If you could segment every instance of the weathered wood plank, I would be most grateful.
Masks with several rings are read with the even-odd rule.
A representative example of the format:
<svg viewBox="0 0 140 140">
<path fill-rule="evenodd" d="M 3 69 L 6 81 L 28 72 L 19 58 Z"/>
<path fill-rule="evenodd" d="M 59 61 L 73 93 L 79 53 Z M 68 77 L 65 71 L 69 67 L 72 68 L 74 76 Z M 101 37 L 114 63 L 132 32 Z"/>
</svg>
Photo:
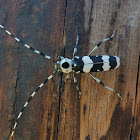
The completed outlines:
<svg viewBox="0 0 140 140">
<path fill-rule="evenodd" d="M 1 55 L 3 59 L 1 66 L 1 104 L 1 120 L 0 137 L 3 139 L 8 139 L 11 129 L 12 124 L 25 103 L 37 86 L 38 86 L 52 73 L 53 69 L 53 64 L 48 60 L 35 54 L 27 49 L 21 46 L 1 30 L 1 38 L 2 44 Z M 35 48 L 53 57 L 59 55 L 60 51 L 64 46 L 62 45 L 63 37 L 65 9 L 65 1 L 45 1 L 47 0 L 39 1 L 22 1 L 20 2 L 15 0 L 11 1 L 1 2 L 1 11 L 3 11 L 2 16 L 6 13 L 6 17 L 1 18 L 1 23 L 9 30 L 30 45 Z M 25 140 L 34 139 L 53 139 L 57 137 L 58 126 L 59 106 L 59 94 L 55 84 L 51 84 L 56 82 L 56 76 L 50 81 L 49 81 L 45 87 L 40 90 L 38 94 L 34 98 L 26 109 L 17 127 L 14 138 L 17 139 L 27 139 Z"/>
<path fill-rule="evenodd" d="M 136 83 L 138 89 L 139 87 L 137 79 L 138 67 L 140 51 L 139 42 L 138 35 L 139 37 L 139 5 L 140 7 L 139 1 L 135 0 L 136 1 L 94 1 L 90 2 L 85 0 L 85 29 L 90 30 L 89 51 L 93 48 L 92 42 L 96 42 L 110 35 L 113 30 L 117 28 L 117 32 L 112 42 L 107 42 L 94 53 L 97 54 L 102 54 L 106 53 L 110 55 L 116 55 L 120 57 L 121 61 L 121 65 L 119 69 L 112 71 L 100 73 L 95 74 L 98 78 L 104 81 L 107 85 L 116 90 L 122 95 L 123 99 L 121 102 L 116 95 L 105 89 L 100 85 L 94 82 L 94 80 L 88 75 L 82 75 L 81 85 L 82 89 L 82 95 L 80 105 L 81 109 L 81 113 L 80 118 L 81 118 L 80 125 L 80 140 L 91 139 L 117 139 L 115 140 L 124 139 L 130 139 L 130 137 L 136 139 L 140 139 L 139 132 L 139 122 L 138 125 L 136 120 L 133 125 L 133 117 L 139 118 L 137 112 L 140 110 L 134 111 L 135 107 L 139 101 L 138 96 L 140 91 L 136 89 Z M 133 132 L 131 135 L 132 126 L 133 128 Z M 137 102 L 134 100 L 138 100 Z M 136 124 L 136 128 L 134 127 Z"/>
</svg>

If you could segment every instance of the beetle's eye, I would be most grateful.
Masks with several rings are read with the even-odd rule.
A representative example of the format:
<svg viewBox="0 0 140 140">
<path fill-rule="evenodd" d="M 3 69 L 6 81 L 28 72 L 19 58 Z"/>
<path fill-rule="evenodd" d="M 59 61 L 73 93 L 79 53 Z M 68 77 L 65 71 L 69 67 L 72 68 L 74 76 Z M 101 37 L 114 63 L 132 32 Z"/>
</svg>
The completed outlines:
<svg viewBox="0 0 140 140">
<path fill-rule="evenodd" d="M 63 69 L 64 67 L 65 69 L 69 67 L 69 63 L 65 62 L 62 64 Z"/>
</svg>

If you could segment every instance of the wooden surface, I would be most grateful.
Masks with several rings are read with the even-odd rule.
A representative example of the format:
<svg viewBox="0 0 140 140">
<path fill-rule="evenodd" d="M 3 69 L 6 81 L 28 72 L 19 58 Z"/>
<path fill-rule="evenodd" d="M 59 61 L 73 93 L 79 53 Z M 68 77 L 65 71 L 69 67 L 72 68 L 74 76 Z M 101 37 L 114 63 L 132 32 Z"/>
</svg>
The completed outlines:
<svg viewBox="0 0 140 140">
<path fill-rule="evenodd" d="M 82 94 L 81 99 L 78 98 L 78 94 L 74 84 L 66 81 L 66 74 L 58 74 L 43 87 L 33 99 L 25 110 L 21 119 L 20 119 L 13 139 L 18 140 L 106 140 L 136 140 L 140 139 L 140 48 L 139 44 L 140 36 L 140 0 L 84 0 L 58 0 L 54 1 L 50 0 L 19 0 L 2 0 L 0 3 L 0 23 L 10 31 L 31 46 L 53 57 L 60 55 L 70 58 L 72 58 L 73 49 L 76 41 L 76 34 L 79 27 L 79 42 L 77 55 L 87 55 L 98 41 L 110 36 L 115 28 L 117 30 L 113 41 L 104 43 L 93 55 L 101 54 L 115 55 L 119 56 L 121 60 L 121 66 L 116 70 L 93 74 L 103 81 L 108 86 L 118 91 L 122 96 L 123 100 L 121 101 L 116 94 L 104 88 L 93 80 L 89 74 L 82 74 L 76 75 Z M 53 64 L 48 60 L 35 54 L 24 47 L 20 46 L 17 42 L 7 35 L 4 31 L 0 29 L 0 140 L 8 140 L 14 120 L 31 94 L 53 71 Z"/>
</svg>

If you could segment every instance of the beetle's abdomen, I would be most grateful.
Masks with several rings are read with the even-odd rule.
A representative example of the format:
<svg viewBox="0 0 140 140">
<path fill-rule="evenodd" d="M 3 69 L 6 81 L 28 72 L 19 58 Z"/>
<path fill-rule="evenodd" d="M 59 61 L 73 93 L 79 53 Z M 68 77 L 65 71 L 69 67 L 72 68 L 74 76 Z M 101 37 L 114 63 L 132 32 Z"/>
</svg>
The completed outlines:
<svg viewBox="0 0 140 140">
<path fill-rule="evenodd" d="M 120 59 L 116 56 L 100 55 L 102 56 L 88 56 L 78 57 L 74 58 L 73 62 L 73 66 L 72 66 L 74 71 L 77 72 L 82 72 L 87 73 L 92 72 L 105 71 L 118 68 L 120 65 Z"/>
</svg>

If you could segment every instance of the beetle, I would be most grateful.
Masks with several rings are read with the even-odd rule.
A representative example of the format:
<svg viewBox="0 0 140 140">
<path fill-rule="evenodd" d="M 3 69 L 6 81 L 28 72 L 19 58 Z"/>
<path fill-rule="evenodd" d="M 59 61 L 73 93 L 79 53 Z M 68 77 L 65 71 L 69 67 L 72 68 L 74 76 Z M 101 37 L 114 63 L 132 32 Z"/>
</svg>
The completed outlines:
<svg viewBox="0 0 140 140">
<path fill-rule="evenodd" d="M 37 50 L 25 43 L 10 32 L 2 25 L 0 23 L 0 28 L 1 28 L 9 35 L 15 39 L 18 43 L 34 52 L 35 53 L 40 55 L 50 60 L 54 63 L 55 67 L 54 67 L 55 69 L 52 74 L 46 80 L 40 84 L 38 88 L 33 92 L 28 100 L 29 101 L 26 101 L 22 109 L 18 115 L 12 129 L 10 136 L 11 139 L 13 136 L 19 120 L 22 115 L 24 110 L 27 106 L 31 100 L 39 90 L 41 88 L 46 84 L 48 80 L 49 80 L 55 75 L 57 71 L 60 71 L 68 74 L 67 77 L 68 79 L 70 71 L 71 72 L 73 72 L 74 83 L 77 83 L 77 80 L 75 76 L 75 73 L 88 73 L 100 84 L 106 88 L 116 93 L 122 99 L 121 95 L 118 92 L 111 88 L 107 86 L 100 80 L 91 74 L 93 73 L 91 72 L 107 71 L 109 70 L 118 68 L 120 65 L 120 61 L 119 57 L 115 56 L 102 55 L 98 56 L 99 55 L 93 56 L 90 55 L 95 51 L 95 50 L 99 48 L 99 47 L 102 43 L 103 42 L 110 40 L 112 40 L 114 35 L 115 35 L 115 30 L 113 33 L 110 37 L 102 40 L 97 43 L 92 50 L 87 56 L 75 56 L 77 49 L 79 38 L 79 36 L 77 32 L 76 44 L 74 48 L 73 57 L 72 59 L 66 58 L 65 58 L 62 56 L 58 56 L 56 61 L 54 58 L 53 58 L 47 55 L 42 52 Z M 79 99 L 81 95 L 81 92 L 78 86 L 76 86 L 76 90 L 77 88 L 79 95 Z"/>
</svg>

